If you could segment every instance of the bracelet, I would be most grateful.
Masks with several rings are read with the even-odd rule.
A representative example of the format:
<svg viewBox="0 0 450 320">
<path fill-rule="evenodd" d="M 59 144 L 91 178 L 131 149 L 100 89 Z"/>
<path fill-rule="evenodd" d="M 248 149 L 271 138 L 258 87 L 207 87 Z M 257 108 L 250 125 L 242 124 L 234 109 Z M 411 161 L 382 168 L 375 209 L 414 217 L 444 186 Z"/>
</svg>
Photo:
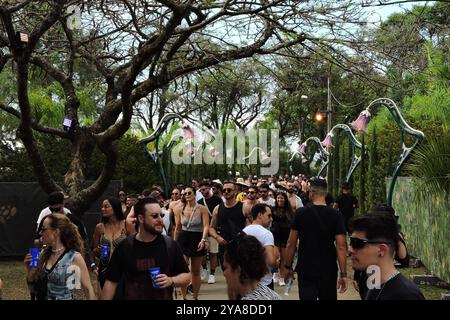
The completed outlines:
<svg viewBox="0 0 450 320">
<path fill-rule="evenodd" d="M 340 278 L 346 278 L 347 276 L 347 272 L 340 272 Z"/>
<path fill-rule="evenodd" d="M 175 287 L 175 284 L 172 276 L 171 278 L 170 276 L 171 284 L 170 286 Z"/>
<path fill-rule="evenodd" d="M 292 269 L 292 265 L 285 265 L 284 267 L 287 269 L 291 270 Z"/>
<path fill-rule="evenodd" d="M 97 267 L 95 262 L 93 262 L 90 266 L 91 269 L 93 269 Z"/>
<path fill-rule="evenodd" d="M 204 238 L 203 238 L 202 237 L 201 242 L 209 242 L 209 240 Z"/>
</svg>

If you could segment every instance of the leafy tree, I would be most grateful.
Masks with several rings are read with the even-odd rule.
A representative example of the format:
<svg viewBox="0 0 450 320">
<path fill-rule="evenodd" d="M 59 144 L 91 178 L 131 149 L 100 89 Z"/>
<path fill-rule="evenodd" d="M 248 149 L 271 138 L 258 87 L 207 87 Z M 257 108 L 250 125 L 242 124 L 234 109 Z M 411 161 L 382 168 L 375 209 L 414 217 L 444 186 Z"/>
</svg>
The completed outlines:
<svg viewBox="0 0 450 320">
<path fill-rule="evenodd" d="M 143 100 L 176 80 L 193 73 L 225 62 L 243 59 L 258 55 L 272 54 L 298 44 L 310 47 L 315 44 L 343 44 L 342 39 L 351 40 L 351 33 L 345 28 L 353 23 L 358 24 L 363 10 L 350 2 L 333 3 L 287 1 L 206 1 L 196 2 L 112 0 L 108 1 L 54 0 L 50 1 L 9 1 L 0 3 L 0 75 L 6 73 L 13 78 L 6 88 L 13 91 L 8 99 L 1 99 L 0 109 L 18 119 L 17 136 L 27 151 L 36 177 L 45 191 L 65 190 L 72 196 L 69 206 L 75 213 L 82 214 L 94 200 L 100 196 L 114 175 L 119 155 L 114 143 L 129 130 L 132 119 Z M 67 167 L 62 186 L 50 172 L 44 156 L 38 148 L 36 136 L 38 132 L 65 139 L 70 149 L 70 163 Z M 95 149 L 105 155 L 101 170 L 93 183 L 85 188 L 84 184 Z M 73 30 L 67 23 L 67 18 L 72 19 L 67 11 L 69 5 L 77 5 L 81 10 L 81 28 Z M 53 109 L 57 126 L 45 122 L 48 117 L 43 110 Z M 72 121 L 71 129 L 66 131 L 61 129 L 64 117 Z M 51 97 L 41 96 L 46 89 L 51 90 Z M 83 99 L 91 95 L 94 91 L 95 99 Z M 160 103 L 159 116 L 165 111 Z M 33 82 L 39 75 L 41 83 Z"/>
</svg>

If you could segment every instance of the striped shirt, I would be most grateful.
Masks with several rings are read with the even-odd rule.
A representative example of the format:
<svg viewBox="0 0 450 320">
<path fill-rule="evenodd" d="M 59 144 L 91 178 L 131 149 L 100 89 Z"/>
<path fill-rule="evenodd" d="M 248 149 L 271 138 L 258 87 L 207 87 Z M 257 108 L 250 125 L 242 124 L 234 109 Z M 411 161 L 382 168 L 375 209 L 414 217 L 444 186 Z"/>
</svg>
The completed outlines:
<svg viewBox="0 0 450 320">
<path fill-rule="evenodd" d="M 282 300 L 280 296 L 274 291 L 269 288 L 265 285 L 264 285 L 260 282 L 259 282 L 256 288 L 252 291 L 244 296 L 241 300 Z"/>
</svg>

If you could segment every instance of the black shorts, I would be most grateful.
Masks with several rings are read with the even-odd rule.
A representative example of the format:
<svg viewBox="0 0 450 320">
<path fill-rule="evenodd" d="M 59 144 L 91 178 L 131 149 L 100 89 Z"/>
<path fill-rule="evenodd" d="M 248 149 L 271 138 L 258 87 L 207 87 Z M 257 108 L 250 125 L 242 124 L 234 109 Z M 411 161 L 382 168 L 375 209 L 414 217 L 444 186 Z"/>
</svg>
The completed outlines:
<svg viewBox="0 0 450 320">
<path fill-rule="evenodd" d="M 274 238 L 274 242 L 275 246 L 279 247 L 284 248 L 286 247 L 287 241 L 289 237 L 290 232 L 290 228 L 289 227 L 277 226 L 276 228 L 272 228 L 271 230 L 273 234 Z"/>
<path fill-rule="evenodd" d="M 178 240 L 178 244 L 179 244 L 184 255 L 188 257 L 197 257 L 206 255 L 206 251 L 204 249 L 200 251 L 197 251 L 199 242 L 201 241 L 203 233 L 201 232 L 193 232 L 181 230 Z"/>
</svg>

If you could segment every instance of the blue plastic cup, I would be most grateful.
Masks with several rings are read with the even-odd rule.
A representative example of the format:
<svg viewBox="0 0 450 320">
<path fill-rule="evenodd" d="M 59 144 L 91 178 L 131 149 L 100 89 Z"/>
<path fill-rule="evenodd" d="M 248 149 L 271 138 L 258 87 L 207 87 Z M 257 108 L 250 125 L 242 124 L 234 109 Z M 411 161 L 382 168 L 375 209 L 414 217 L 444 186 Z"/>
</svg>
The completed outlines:
<svg viewBox="0 0 450 320">
<path fill-rule="evenodd" d="M 160 267 L 153 267 L 155 268 L 151 268 L 147 269 L 149 270 L 152 282 L 154 288 L 159 288 L 161 287 L 157 284 L 156 283 L 156 278 L 160 273 Z"/>
<path fill-rule="evenodd" d="M 29 252 L 32 257 L 32 259 L 29 263 L 29 266 L 32 268 L 37 268 L 39 259 L 39 252 L 40 254 L 39 248 L 31 248 L 30 247 Z"/>
<path fill-rule="evenodd" d="M 102 244 L 102 248 L 101 257 L 103 259 L 109 258 L 110 248 L 109 244 Z"/>
</svg>

